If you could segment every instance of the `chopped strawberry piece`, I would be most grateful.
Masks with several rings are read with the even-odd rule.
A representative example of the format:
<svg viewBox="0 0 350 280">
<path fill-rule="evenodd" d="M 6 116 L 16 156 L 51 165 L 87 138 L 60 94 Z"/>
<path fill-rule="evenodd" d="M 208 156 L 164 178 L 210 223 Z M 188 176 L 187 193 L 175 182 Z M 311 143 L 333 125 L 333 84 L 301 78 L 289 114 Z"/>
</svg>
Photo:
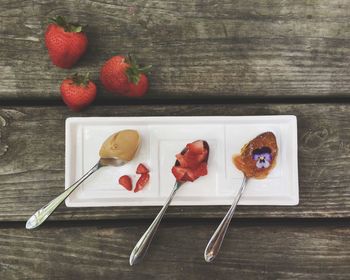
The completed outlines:
<svg viewBox="0 0 350 280">
<path fill-rule="evenodd" d="M 150 178 L 150 177 L 149 173 L 145 173 L 141 175 L 136 184 L 136 186 L 134 190 L 135 193 L 141 190 L 145 187 L 148 182 Z"/>
<path fill-rule="evenodd" d="M 141 162 L 137 167 L 136 174 L 142 174 L 149 173 L 149 169 L 143 164 Z"/>
<path fill-rule="evenodd" d="M 196 180 L 198 177 L 195 171 L 190 169 L 188 169 L 186 173 L 186 178 L 187 176 L 188 180 L 192 182 Z"/>
<path fill-rule="evenodd" d="M 177 153 L 176 158 L 179 162 L 180 166 L 184 167 L 188 167 L 188 164 L 184 155 L 180 154 L 178 154 Z"/>
<path fill-rule="evenodd" d="M 187 144 L 185 152 L 176 155 L 177 162 L 176 165 L 172 168 L 172 172 L 175 177 L 177 181 L 184 182 L 189 181 L 193 182 L 198 178 L 202 176 L 207 175 L 207 163 L 209 151 L 208 149 L 208 145 L 205 141 L 199 140 L 192 143 Z"/>
<path fill-rule="evenodd" d="M 206 151 L 205 147 L 204 146 L 204 142 L 202 140 L 198 140 L 196 141 L 191 143 L 186 145 L 186 146 L 191 153 L 197 154 L 201 154 L 205 151 Z"/>
<path fill-rule="evenodd" d="M 198 166 L 199 163 L 197 158 L 199 157 L 196 155 L 191 154 L 191 153 L 188 152 L 183 155 L 181 154 L 177 154 L 176 157 L 179 162 L 181 167 L 188 167 L 193 168 L 197 166 Z"/>
<path fill-rule="evenodd" d="M 133 190 L 132 189 L 132 181 L 130 177 L 126 175 L 119 177 L 119 184 L 123 186 L 123 187 L 129 191 Z"/>
<path fill-rule="evenodd" d="M 175 177 L 177 181 L 183 181 L 184 179 L 185 174 L 186 174 L 187 169 L 180 166 L 173 166 L 172 171 L 172 172 Z"/>
<path fill-rule="evenodd" d="M 200 162 L 207 161 L 208 155 L 208 150 L 206 150 L 201 154 L 197 155 L 197 161 Z"/>
<path fill-rule="evenodd" d="M 205 163 L 201 163 L 195 171 L 196 176 L 198 176 L 198 177 L 207 175 L 208 171 L 207 173 L 207 164 Z"/>
<path fill-rule="evenodd" d="M 182 180 L 182 182 L 192 181 L 191 180 L 187 174 L 187 171 Z"/>
</svg>

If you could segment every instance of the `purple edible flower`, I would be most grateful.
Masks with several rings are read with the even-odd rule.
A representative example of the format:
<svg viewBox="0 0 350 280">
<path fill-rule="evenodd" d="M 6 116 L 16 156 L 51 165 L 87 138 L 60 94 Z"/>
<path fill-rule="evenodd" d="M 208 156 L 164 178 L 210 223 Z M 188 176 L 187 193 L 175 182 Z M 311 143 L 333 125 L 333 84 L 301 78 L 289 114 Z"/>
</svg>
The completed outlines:
<svg viewBox="0 0 350 280">
<path fill-rule="evenodd" d="M 268 168 L 270 165 L 272 160 L 271 149 L 267 147 L 262 147 L 264 148 L 254 150 L 253 153 L 253 160 L 257 161 L 256 162 L 256 167 L 260 169 Z"/>
</svg>

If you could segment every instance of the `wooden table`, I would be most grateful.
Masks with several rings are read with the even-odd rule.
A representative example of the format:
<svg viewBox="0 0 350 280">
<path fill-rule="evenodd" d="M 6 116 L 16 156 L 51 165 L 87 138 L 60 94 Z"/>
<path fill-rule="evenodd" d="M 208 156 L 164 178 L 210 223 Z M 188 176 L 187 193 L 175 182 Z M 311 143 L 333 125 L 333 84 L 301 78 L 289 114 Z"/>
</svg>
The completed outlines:
<svg viewBox="0 0 350 280">
<path fill-rule="evenodd" d="M 14 1 L 0 0 L 0 31 L 0 279 L 349 279 L 350 271 L 350 57 L 350 2 L 345 0 L 285 1 L 278 0 L 156 1 L 71 0 L 57 1 Z M 61 206 L 44 226 L 34 231 L 24 230 L 25 220 L 36 210 L 64 189 L 64 122 L 67 117 L 80 116 L 274 115 L 275 114 L 295 114 L 298 118 L 300 205 L 296 207 L 239 206 L 229 230 L 223 247 L 215 263 L 206 264 L 203 259 L 203 251 L 210 236 L 229 207 L 171 207 L 161 225 L 147 257 L 141 265 L 130 267 L 128 261 L 131 250 L 158 211 L 160 207 L 89 208 L 74 209 Z M 98 81 L 98 98 L 94 105 L 80 113 L 72 113 L 62 103 L 59 92 L 59 84 L 63 78 L 74 71 L 87 72 L 97 81 L 100 67 L 111 55 L 134 52 L 144 64 L 152 64 L 151 87 L 146 99 L 121 99 L 104 91 Z M 88 25 L 89 51 L 73 70 L 64 70 L 51 66 L 43 40 L 48 17 L 59 14 Z"/>
</svg>

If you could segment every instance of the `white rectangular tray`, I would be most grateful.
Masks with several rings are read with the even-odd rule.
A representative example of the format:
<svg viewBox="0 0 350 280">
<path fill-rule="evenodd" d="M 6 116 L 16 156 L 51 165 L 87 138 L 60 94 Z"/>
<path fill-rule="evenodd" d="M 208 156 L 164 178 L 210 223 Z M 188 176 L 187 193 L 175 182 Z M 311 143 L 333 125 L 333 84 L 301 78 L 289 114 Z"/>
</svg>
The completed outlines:
<svg viewBox="0 0 350 280">
<path fill-rule="evenodd" d="M 246 190 L 238 204 L 245 205 L 297 205 L 299 200 L 298 191 L 297 123 L 296 116 L 285 116 L 189 117 L 106 117 L 70 118 L 66 120 L 66 156 L 65 187 L 67 188 L 92 167 L 99 159 L 98 154 L 100 146 L 108 136 L 122 129 L 136 129 L 142 136 L 142 145 L 135 159 L 131 162 L 121 167 L 104 167 L 87 179 L 66 201 L 67 207 L 126 206 L 140 206 L 163 205 L 175 182 L 171 169 L 175 161 L 175 154 L 179 153 L 187 143 L 200 139 L 206 140 L 209 144 L 210 150 L 208 165 L 208 175 L 200 178 L 193 183 L 189 182 L 183 185 L 174 198 L 172 205 L 230 205 L 242 181 L 242 173 L 232 165 L 232 155 L 239 153 L 242 146 L 259 134 L 266 131 L 272 131 L 276 136 L 279 148 L 279 153 L 276 166 L 271 172 L 267 178 L 262 180 L 250 179 Z M 142 191 L 136 193 L 128 191 L 118 185 L 118 178 L 126 174 L 131 176 L 135 185 L 137 178 L 135 171 L 138 163 L 145 163 L 150 169 L 150 182 Z"/>
</svg>

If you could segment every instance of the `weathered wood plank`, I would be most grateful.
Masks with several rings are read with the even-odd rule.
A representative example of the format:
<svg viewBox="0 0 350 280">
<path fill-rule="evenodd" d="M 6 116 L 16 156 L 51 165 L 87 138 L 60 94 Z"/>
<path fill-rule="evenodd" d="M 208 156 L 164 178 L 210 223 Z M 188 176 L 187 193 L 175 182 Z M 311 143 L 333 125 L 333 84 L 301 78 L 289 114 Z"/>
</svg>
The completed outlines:
<svg viewBox="0 0 350 280">
<path fill-rule="evenodd" d="M 350 88 L 350 30 L 349 26 L 350 2 L 345 0 L 281 1 L 240 0 L 236 1 L 203 1 L 199 0 L 185 1 L 149 1 L 137 0 L 132 2 L 87 0 L 79 1 L 66 0 L 62 1 L 16 1 L 0 0 L 0 71 L 2 75 L 0 85 L 0 99 L 10 99 L 21 100 L 35 97 L 43 99 L 59 100 L 59 82 L 69 73 L 76 71 L 89 71 L 95 79 L 104 60 L 115 54 L 131 51 L 137 54 L 142 62 L 154 65 L 151 77 L 151 88 L 148 97 L 158 99 L 191 97 L 196 98 L 211 97 L 216 98 L 232 96 L 349 96 Z M 74 70 L 68 71 L 55 68 L 50 64 L 43 41 L 44 31 L 47 24 L 47 18 L 58 14 L 66 15 L 73 20 L 78 20 L 88 25 L 87 31 L 90 41 L 89 52 Z M 99 87 L 99 99 L 112 98 Z"/>
<path fill-rule="evenodd" d="M 128 260 L 131 250 L 148 225 L 144 222 L 140 225 L 112 223 L 108 224 L 68 226 L 69 225 L 45 226 L 39 230 L 27 231 L 21 228 L 0 228 L 0 279 L 120 279 L 268 279 L 348 279 L 350 272 L 350 226 L 342 225 L 303 224 L 299 225 L 265 222 L 258 224 L 237 222 L 229 228 L 220 256 L 211 264 L 206 264 L 203 258 L 203 251 L 216 223 L 193 222 L 189 223 L 162 223 L 157 233 L 144 262 L 134 267 L 129 267 Z"/>
<path fill-rule="evenodd" d="M 350 217 L 350 176 L 348 170 L 350 170 L 350 130 L 349 126 L 350 112 L 350 105 L 332 104 L 305 104 L 283 105 L 279 104 L 237 105 L 179 105 L 167 106 L 163 105 L 151 106 L 140 105 L 132 106 L 92 107 L 83 113 L 73 114 L 65 107 L 24 107 L 0 109 L 0 179 L 0 220 L 25 221 L 33 211 L 46 203 L 63 190 L 64 180 L 64 121 L 67 116 L 137 116 L 152 115 L 156 116 L 167 115 L 238 115 L 295 114 L 298 118 L 300 194 L 300 205 L 296 207 L 239 207 L 236 217 Z M 151 218 L 155 216 L 160 207 L 130 208 L 68 208 L 61 206 L 50 219 L 66 220 L 81 219 Z M 206 218 L 223 216 L 228 207 L 170 207 L 167 217 L 201 217 Z"/>
</svg>

